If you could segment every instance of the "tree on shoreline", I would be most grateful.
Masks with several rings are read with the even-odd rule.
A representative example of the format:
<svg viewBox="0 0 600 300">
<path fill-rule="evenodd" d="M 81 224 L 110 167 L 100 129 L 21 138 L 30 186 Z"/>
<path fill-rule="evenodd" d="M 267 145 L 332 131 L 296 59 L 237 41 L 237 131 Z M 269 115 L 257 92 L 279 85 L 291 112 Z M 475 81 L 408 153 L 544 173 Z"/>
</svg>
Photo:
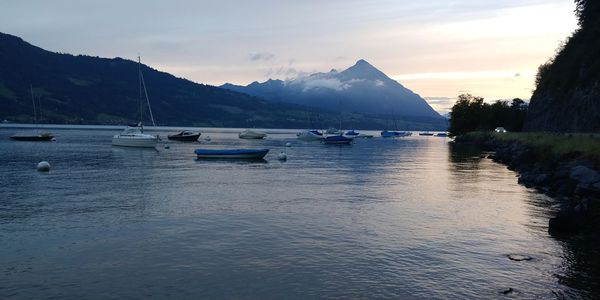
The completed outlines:
<svg viewBox="0 0 600 300">
<path fill-rule="evenodd" d="M 468 94 L 463 94 L 458 96 L 458 100 L 452 108 L 450 115 L 449 128 L 449 132 L 451 136 L 459 135 L 470 131 L 487 130 L 492 130 L 498 127 L 503 127 L 510 131 L 521 131 L 527 112 L 528 105 L 522 99 L 516 98 L 510 102 L 499 100 L 491 104 L 485 103 L 484 98 L 475 96 Z"/>
</svg>

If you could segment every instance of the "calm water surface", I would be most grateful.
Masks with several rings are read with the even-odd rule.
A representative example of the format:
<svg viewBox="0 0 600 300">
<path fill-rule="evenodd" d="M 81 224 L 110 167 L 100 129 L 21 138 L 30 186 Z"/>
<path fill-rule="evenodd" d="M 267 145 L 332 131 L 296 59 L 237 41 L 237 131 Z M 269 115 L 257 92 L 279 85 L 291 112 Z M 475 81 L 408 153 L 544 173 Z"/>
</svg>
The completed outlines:
<svg viewBox="0 0 600 300">
<path fill-rule="evenodd" d="M 589 276 L 573 254 L 576 249 L 547 235 L 547 220 L 552 200 L 516 184 L 515 173 L 472 152 L 452 146 L 446 138 L 427 137 L 360 140 L 352 146 L 339 147 L 297 141 L 293 133 L 271 134 L 266 141 L 243 141 L 231 132 L 202 133 L 213 139 L 205 147 L 270 147 L 266 162 L 196 161 L 192 150 L 202 145 L 171 142 L 171 148 L 154 150 L 116 148 L 109 145 L 115 130 L 55 130 L 58 141 L 50 143 L 13 142 L 7 138 L 16 130 L 0 128 L 0 298 L 138 298 L 142 297 L 205 298 L 515 298 L 593 297 L 598 290 L 596 278 Z M 39 160 L 49 160 L 53 169 L 47 174 L 34 171 Z M 518 262 L 507 259 L 508 254 L 530 255 L 534 260 Z M 289 161 L 278 162 L 276 155 L 286 149 Z M 510 287 L 515 291 L 507 297 L 500 292 Z M 284 143 L 291 142 L 293 147 L 285 149 Z"/>
</svg>

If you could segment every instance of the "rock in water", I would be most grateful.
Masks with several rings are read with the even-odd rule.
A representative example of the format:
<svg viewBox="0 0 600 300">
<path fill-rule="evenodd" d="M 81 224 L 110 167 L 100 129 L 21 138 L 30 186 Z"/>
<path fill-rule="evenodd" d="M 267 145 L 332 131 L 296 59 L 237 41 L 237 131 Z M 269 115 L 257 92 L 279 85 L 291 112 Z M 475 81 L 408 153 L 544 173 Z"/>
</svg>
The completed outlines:
<svg viewBox="0 0 600 300">
<path fill-rule="evenodd" d="M 50 164 L 46 161 L 42 161 L 38 163 L 37 167 L 37 171 L 42 172 L 46 172 L 50 171 Z"/>
<path fill-rule="evenodd" d="M 592 184 L 596 182 L 600 181 L 600 174 L 594 170 L 585 166 L 580 165 L 572 168 L 570 174 L 570 178 L 580 183 L 588 184 Z"/>
<path fill-rule="evenodd" d="M 533 260 L 533 258 L 529 256 L 523 255 L 514 254 L 510 254 L 506 256 L 513 261 L 528 261 Z"/>
</svg>

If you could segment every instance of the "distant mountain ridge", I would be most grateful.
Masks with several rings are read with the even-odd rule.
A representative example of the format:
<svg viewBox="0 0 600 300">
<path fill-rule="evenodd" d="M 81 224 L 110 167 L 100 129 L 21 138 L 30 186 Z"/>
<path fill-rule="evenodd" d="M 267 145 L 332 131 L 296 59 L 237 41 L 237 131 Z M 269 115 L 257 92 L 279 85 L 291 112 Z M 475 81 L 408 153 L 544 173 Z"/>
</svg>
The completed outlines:
<svg viewBox="0 0 600 300">
<path fill-rule="evenodd" d="M 316 73 L 284 81 L 270 79 L 262 83 L 254 82 L 246 86 L 241 86 L 230 84 L 225 84 L 220 87 L 275 101 L 305 105 L 336 111 L 340 110 L 351 112 L 394 115 L 398 117 L 430 118 L 432 122 L 443 121 L 443 117 L 433 110 L 423 98 L 389 77 L 362 58 L 356 64 L 341 72 L 335 70 L 325 73 Z"/>
<path fill-rule="evenodd" d="M 121 125 L 138 121 L 139 115 L 138 65 L 135 61 L 118 58 L 104 58 L 51 52 L 32 45 L 15 36 L 0 33 L 0 120 L 21 123 L 33 122 L 30 88 L 31 83 L 36 98 L 43 104 L 43 123 L 68 124 L 112 124 Z M 293 103 L 280 102 L 213 86 L 200 84 L 142 65 L 142 69 L 154 115 L 158 125 L 181 126 L 291 128 L 307 128 L 309 119 L 322 129 L 339 124 L 340 116 L 339 105 L 333 109 L 314 107 L 301 102 Z M 351 113 L 347 110 L 343 115 L 344 123 L 349 127 L 360 129 L 382 129 L 390 125 L 390 114 Z M 446 124 L 430 118 L 397 119 L 400 129 L 446 129 Z M 324 78 L 321 85 L 336 84 L 335 80 Z M 306 88 L 320 90 L 319 80 Z M 280 83 L 272 81 L 274 94 Z"/>
</svg>

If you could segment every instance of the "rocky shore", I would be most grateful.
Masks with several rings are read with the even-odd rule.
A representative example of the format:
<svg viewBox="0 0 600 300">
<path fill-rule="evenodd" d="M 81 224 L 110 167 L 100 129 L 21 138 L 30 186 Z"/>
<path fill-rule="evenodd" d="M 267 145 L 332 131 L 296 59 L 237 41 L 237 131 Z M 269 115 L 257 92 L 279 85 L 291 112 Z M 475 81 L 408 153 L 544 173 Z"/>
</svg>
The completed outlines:
<svg viewBox="0 0 600 300">
<path fill-rule="evenodd" d="M 549 220 L 549 232 L 554 235 L 566 235 L 581 234 L 595 238 L 600 237 L 600 173 L 594 161 L 576 153 L 570 153 L 563 155 L 552 155 L 547 152 L 539 153 L 546 149 L 537 149 L 534 145 L 529 145 L 518 140 L 488 138 L 482 139 L 475 139 L 458 136 L 454 142 L 459 143 L 476 143 L 484 150 L 494 152 L 487 157 L 499 163 L 507 165 L 509 169 L 519 172 L 518 182 L 530 188 L 534 188 L 558 200 L 560 207 L 557 215 Z"/>
</svg>

